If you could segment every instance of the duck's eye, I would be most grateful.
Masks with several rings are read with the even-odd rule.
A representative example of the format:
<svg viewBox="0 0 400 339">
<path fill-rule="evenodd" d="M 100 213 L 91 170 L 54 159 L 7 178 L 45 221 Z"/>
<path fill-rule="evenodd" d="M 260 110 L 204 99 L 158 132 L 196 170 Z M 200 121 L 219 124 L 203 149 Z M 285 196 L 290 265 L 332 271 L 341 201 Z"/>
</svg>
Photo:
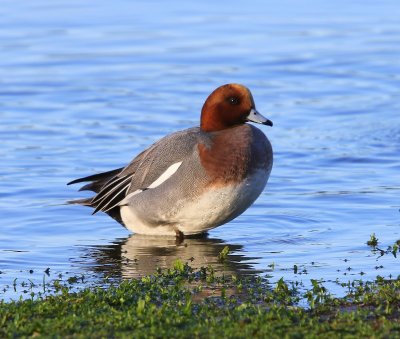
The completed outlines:
<svg viewBox="0 0 400 339">
<path fill-rule="evenodd" d="M 240 102 L 239 98 L 235 97 L 229 97 L 228 100 L 230 104 L 234 105 L 238 105 Z"/>
</svg>

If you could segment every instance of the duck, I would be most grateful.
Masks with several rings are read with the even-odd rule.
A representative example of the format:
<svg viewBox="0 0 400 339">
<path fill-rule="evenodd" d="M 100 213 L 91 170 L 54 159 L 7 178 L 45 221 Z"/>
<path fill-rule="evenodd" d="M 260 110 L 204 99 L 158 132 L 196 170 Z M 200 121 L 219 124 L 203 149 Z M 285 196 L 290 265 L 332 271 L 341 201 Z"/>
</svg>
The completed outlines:
<svg viewBox="0 0 400 339">
<path fill-rule="evenodd" d="M 93 214 L 103 211 L 134 233 L 155 236 L 169 236 L 182 237 L 205 234 L 210 230 L 233 220 L 250 207 L 263 191 L 268 181 L 273 164 L 273 150 L 270 142 L 264 133 L 250 122 L 273 127 L 273 122 L 257 111 L 252 94 L 246 86 L 233 83 L 220 86 L 208 96 L 201 110 L 200 125 L 170 134 L 162 138 L 136 156 L 127 166 L 73 180 L 66 185 L 86 183 L 79 191 L 89 190 L 95 193 L 93 197 L 69 201 L 69 203 L 88 206 L 94 209 Z"/>
</svg>

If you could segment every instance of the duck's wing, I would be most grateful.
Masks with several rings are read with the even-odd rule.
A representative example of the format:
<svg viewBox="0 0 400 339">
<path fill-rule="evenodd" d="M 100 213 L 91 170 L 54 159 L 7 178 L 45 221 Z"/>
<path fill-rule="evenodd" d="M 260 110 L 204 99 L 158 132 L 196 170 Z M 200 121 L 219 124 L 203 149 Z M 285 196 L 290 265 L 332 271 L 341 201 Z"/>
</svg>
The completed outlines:
<svg viewBox="0 0 400 339">
<path fill-rule="evenodd" d="M 138 155 L 133 161 L 124 168 L 91 176 L 70 182 L 75 183 L 94 180 L 92 182 L 81 189 L 87 189 L 96 188 L 102 184 L 96 195 L 91 199 L 82 199 L 79 203 L 95 208 L 94 213 L 101 211 L 108 213 L 118 206 L 125 197 L 129 194 L 138 194 L 144 190 L 151 189 L 159 185 L 171 176 L 179 167 L 181 163 L 193 153 L 194 147 L 197 143 L 200 131 L 199 128 L 193 128 L 178 132 L 163 138 Z M 108 181 L 103 179 L 107 177 Z"/>
</svg>

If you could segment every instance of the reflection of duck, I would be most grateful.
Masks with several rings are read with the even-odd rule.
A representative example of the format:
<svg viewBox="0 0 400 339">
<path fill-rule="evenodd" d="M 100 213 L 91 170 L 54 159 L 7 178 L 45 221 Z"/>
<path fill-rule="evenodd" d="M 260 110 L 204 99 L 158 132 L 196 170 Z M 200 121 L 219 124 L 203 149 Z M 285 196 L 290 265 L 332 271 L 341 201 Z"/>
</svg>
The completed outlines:
<svg viewBox="0 0 400 339">
<path fill-rule="evenodd" d="M 179 259 L 183 262 L 188 262 L 191 267 L 198 269 L 205 266 L 211 265 L 216 272 L 222 272 L 225 274 L 248 274 L 257 273 L 248 262 L 255 258 L 250 258 L 238 253 L 244 247 L 241 245 L 235 245 L 227 244 L 223 241 L 219 239 L 211 239 L 204 236 L 200 238 L 185 238 L 182 242 L 178 242 L 175 238 L 163 238 L 134 234 L 127 238 L 107 246 L 100 246 L 89 249 L 88 256 L 94 258 L 96 262 L 91 268 L 108 276 L 114 277 L 129 278 L 137 277 L 147 275 L 154 273 L 157 268 L 171 268 L 176 260 Z M 229 247 L 230 253 L 222 263 L 219 259 L 219 255 L 226 245 Z"/>
</svg>

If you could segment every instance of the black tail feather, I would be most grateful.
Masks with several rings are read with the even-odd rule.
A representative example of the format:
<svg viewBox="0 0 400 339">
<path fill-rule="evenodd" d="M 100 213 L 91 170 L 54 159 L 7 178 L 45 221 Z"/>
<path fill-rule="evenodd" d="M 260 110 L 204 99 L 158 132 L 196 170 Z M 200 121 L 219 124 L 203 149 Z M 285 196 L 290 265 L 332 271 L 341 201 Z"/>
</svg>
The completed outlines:
<svg viewBox="0 0 400 339">
<path fill-rule="evenodd" d="M 109 183 L 113 178 L 121 172 L 124 168 L 123 167 L 117 169 L 92 175 L 74 180 L 68 183 L 67 185 L 75 184 L 85 182 L 90 182 L 80 188 L 79 191 L 92 191 L 96 193 L 99 193 L 103 187 Z M 77 204 L 94 208 L 97 213 L 97 207 L 103 201 L 94 201 L 95 197 L 79 199 L 67 201 L 68 204 Z M 111 207 L 105 212 L 114 219 L 118 222 L 125 226 L 122 221 L 120 214 L 119 208 Z"/>
<path fill-rule="evenodd" d="M 104 185 L 109 179 L 110 179 L 119 173 L 123 170 L 123 167 L 117 169 L 92 175 L 85 177 L 76 179 L 66 184 L 69 185 L 83 182 L 94 181 L 102 181 Z"/>
<path fill-rule="evenodd" d="M 123 226 L 126 227 L 123 222 L 120 213 L 119 208 L 113 208 L 104 213 L 108 213 L 107 214 Z M 67 201 L 68 204 L 77 204 L 89 207 L 95 208 L 97 206 L 93 205 L 92 204 L 92 198 L 85 198 L 83 199 L 79 199 Z"/>
<path fill-rule="evenodd" d="M 105 182 L 101 181 L 94 181 L 96 182 L 89 183 L 83 186 L 78 190 L 81 191 L 92 191 L 96 193 L 98 193 L 105 184 Z"/>
<path fill-rule="evenodd" d="M 67 204 L 76 204 L 92 207 L 91 203 L 92 199 L 93 198 L 85 198 L 81 199 L 71 200 L 67 201 Z"/>
</svg>

